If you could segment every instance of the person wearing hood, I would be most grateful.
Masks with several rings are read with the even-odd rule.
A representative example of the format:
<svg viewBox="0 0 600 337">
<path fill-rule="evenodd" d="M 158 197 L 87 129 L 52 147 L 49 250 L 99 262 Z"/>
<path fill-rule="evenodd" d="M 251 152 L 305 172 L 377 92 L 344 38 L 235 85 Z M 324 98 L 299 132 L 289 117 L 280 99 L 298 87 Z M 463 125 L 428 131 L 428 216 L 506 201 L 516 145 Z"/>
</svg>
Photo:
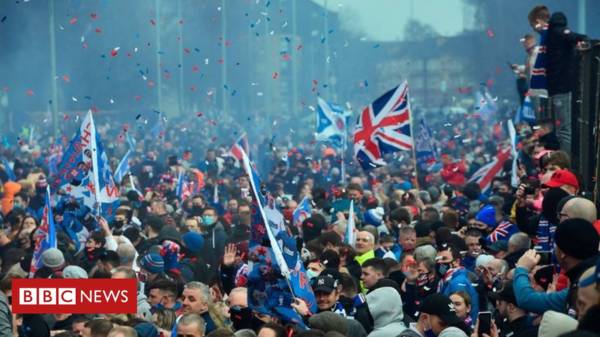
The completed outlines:
<svg viewBox="0 0 600 337">
<path fill-rule="evenodd" d="M 217 273 L 221 258 L 224 254 L 224 250 L 227 238 L 223 225 L 218 220 L 216 208 L 206 207 L 202 213 L 200 227 L 202 236 L 204 237 L 204 242 L 200 256 L 206 257 L 206 262 L 208 265 L 210 279 Z"/>
<path fill-rule="evenodd" d="M 575 48 L 581 46 L 583 41 L 588 40 L 587 36 L 573 32 L 568 27 L 567 19 L 564 13 L 560 12 L 555 12 L 551 16 L 548 22 L 548 33 L 546 43 L 546 73 L 549 97 L 552 114 L 560 123 L 557 130 L 562 150 L 569 152 L 571 151 L 571 98 L 572 92 L 575 87 L 575 81 L 576 57 Z"/>
<path fill-rule="evenodd" d="M 373 320 L 374 328 L 368 335 L 368 337 L 393 337 L 397 336 L 399 331 L 406 329 L 406 327 L 403 322 L 402 300 L 398 291 L 392 287 L 383 287 L 370 292 L 366 295 L 368 308 Z"/>
<path fill-rule="evenodd" d="M 461 266 L 461 255 L 459 249 L 455 247 L 447 245 L 442 245 L 438 251 L 436 259 L 438 271 L 441 279 L 438 285 L 438 292 L 447 296 L 458 291 L 465 291 L 471 296 L 472 302 L 471 319 L 475 321 L 479 312 L 479 295 L 471 283 L 466 269 Z"/>
</svg>

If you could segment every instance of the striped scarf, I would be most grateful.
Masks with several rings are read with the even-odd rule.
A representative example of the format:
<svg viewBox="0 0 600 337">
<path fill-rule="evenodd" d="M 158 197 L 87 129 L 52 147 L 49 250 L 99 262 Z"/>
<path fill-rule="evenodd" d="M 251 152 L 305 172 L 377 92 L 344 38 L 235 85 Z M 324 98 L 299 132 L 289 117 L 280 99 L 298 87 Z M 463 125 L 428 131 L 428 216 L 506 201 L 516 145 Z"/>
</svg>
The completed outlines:
<svg viewBox="0 0 600 337">
<path fill-rule="evenodd" d="M 536 58 L 532 70 L 531 68 L 530 91 L 530 95 L 540 97 L 548 97 L 547 86 L 546 70 L 547 60 L 547 47 L 548 27 L 547 25 L 539 32 L 540 36 L 540 40 L 539 44 L 536 48 L 537 52 Z"/>
</svg>

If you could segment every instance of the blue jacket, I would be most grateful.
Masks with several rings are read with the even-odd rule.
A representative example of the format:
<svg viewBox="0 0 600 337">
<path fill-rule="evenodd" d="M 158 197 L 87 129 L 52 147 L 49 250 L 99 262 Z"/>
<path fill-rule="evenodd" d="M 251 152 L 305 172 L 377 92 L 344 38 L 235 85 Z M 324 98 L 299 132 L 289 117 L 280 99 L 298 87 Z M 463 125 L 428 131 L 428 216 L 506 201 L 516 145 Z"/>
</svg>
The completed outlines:
<svg viewBox="0 0 600 337">
<path fill-rule="evenodd" d="M 449 296 L 453 293 L 459 291 L 465 291 L 470 295 L 471 299 L 471 306 L 472 304 L 470 315 L 474 322 L 476 320 L 479 312 L 479 298 L 477 292 L 469 280 L 467 269 L 461 268 L 455 271 L 448 280 L 441 281 L 442 285 L 441 291 L 445 296 Z"/>
<path fill-rule="evenodd" d="M 514 293 L 518 295 L 516 298 L 518 307 L 526 311 L 541 314 L 549 310 L 565 313 L 566 309 L 568 288 L 557 292 L 547 293 L 534 290 L 531 286 L 528 274 L 530 273 L 524 268 L 518 267 L 514 269 L 513 284 Z"/>
</svg>

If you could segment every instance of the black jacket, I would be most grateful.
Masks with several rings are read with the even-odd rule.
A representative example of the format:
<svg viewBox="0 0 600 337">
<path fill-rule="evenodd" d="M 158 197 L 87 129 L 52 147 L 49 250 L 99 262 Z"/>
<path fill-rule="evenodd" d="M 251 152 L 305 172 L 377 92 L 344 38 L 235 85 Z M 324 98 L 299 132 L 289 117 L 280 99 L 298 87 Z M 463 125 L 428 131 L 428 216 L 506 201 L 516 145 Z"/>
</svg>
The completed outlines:
<svg viewBox="0 0 600 337">
<path fill-rule="evenodd" d="M 585 35 L 578 34 L 570 31 L 567 25 L 567 17 L 561 12 L 555 12 L 550 18 L 549 23 L 547 45 L 547 54 L 546 71 L 548 87 L 548 92 L 550 96 L 558 94 L 567 93 L 573 91 L 575 80 L 575 66 L 576 56 L 575 47 L 578 42 L 588 39 Z"/>
</svg>

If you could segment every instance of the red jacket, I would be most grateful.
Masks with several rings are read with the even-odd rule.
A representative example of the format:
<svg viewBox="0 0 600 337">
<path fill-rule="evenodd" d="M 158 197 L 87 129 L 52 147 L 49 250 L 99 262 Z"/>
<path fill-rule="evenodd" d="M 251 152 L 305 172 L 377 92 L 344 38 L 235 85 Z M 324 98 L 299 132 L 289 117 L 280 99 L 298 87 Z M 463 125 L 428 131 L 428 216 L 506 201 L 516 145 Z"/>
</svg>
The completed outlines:
<svg viewBox="0 0 600 337">
<path fill-rule="evenodd" d="M 452 163 L 444 165 L 440 173 L 443 179 L 449 184 L 453 186 L 460 186 L 465 184 L 466 178 L 465 179 L 466 167 L 461 161 L 460 163 Z"/>
</svg>

